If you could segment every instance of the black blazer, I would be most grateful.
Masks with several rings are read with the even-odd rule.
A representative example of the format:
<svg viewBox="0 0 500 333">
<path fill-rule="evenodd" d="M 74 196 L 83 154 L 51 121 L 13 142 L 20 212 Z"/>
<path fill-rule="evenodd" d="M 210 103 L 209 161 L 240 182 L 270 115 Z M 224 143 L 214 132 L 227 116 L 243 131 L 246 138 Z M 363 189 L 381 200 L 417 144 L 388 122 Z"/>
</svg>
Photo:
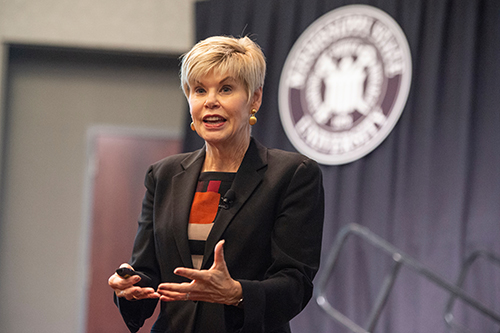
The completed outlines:
<svg viewBox="0 0 500 333">
<path fill-rule="evenodd" d="M 231 187 L 235 193 L 235 199 L 229 209 L 221 209 L 207 240 L 202 269 L 207 269 L 212 265 L 214 247 L 219 240 L 225 239 L 224 252 L 227 265 L 232 278 L 238 280 L 243 287 L 244 309 L 225 305 L 190 301 L 162 302 L 160 314 L 151 332 L 290 332 L 289 321 L 303 309 L 311 297 L 313 288 L 312 281 L 319 267 L 324 211 L 324 196 L 321 172 L 316 162 L 300 154 L 265 148 L 253 138 Z M 149 168 L 145 181 L 146 191 L 130 264 L 136 269 L 151 276 L 155 287 L 162 282 L 186 282 L 185 278 L 172 274 L 176 267 L 192 267 L 187 231 L 190 210 L 198 179 L 205 157 L 205 148 L 195 152 L 170 156 L 156 163 Z M 158 300 L 129 301 L 114 298 L 130 331 L 135 332 L 153 312 Z"/>
</svg>

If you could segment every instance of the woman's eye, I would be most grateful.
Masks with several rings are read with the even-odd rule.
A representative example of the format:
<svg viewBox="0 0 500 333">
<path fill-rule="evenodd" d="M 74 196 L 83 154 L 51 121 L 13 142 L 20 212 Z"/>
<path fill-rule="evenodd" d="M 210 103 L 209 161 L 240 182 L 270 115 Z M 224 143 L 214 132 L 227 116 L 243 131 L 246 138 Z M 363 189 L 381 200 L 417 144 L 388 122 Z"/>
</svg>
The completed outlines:
<svg viewBox="0 0 500 333">
<path fill-rule="evenodd" d="M 223 86 L 221 89 L 222 92 L 231 92 L 232 90 L 231 86 Z"/>
<path fill-rule="evenodd" d="M 202 88 L 198 87 L 199 88 L 195 88 L 194 91 L 195 93 L 200 94 L 204 93 L 206 91 Z"/>
</svg>

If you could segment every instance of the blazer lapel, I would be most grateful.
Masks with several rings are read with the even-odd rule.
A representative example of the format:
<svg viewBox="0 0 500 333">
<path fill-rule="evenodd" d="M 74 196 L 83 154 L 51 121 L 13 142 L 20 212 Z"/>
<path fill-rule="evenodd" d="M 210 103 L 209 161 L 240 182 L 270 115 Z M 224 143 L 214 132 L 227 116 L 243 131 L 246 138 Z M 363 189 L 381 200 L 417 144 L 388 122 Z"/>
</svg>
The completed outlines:
<svg viewBox="0 0 500 333">
<path fill-rule="evenodd" d="M 214 222 L 214 225 L 207 239 L 204 252 L 204 257 L 202 267 L 203 269 L 210 268 L 205 266 L 208 260 L 213 254 L 215 245 L 220 239 L 224 231 L 237 213 L 250 197 L 256 188 L 262 181 L 267 164 L 267 149 L 252 138 L 248 149 L 233 182 L 231 188 L 235 193 L 235 199 L 229 209 L 221 209 Z"/>
<path fill-rule="evenodd" d="M 200 172 L 205 156 L 205 149 L 202 149 L 196 153 L 194 153 L 184 160 L 181 164 L 184 170 L 172 178 L 174 195 L 173 214 L 173 222 L 174 237 L 180 254 L 185 267 L 192 268 L 192 263 L 187 232 L 187 224 L 189 220 L 190 211 L 193 198 Z"/>
</svg>

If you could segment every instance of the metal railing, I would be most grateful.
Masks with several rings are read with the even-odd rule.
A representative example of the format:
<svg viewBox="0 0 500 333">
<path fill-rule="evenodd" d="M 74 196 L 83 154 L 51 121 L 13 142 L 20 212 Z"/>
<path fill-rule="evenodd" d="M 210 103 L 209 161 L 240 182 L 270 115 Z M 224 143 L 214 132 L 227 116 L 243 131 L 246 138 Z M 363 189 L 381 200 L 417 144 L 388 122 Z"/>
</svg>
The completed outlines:
<svg viewBox="0 0 500 333">
<path fill-rule="evenodd" d="M 471 266 L 477 259 L 482 258 L 493 264 L 500 266 L 500 257 L 490 252 L 483 250 L 477 250 L 470 255 L 466 259 L 462 265 L 461 269 L 456 285 L 457 287 L 462 288 L 463 285 L 468 272 Z M 474 332 L 456 321 L 454 317 L 452 312 L 455 301 L 457 297 L 453 294 L 450 294 L 450 298 L 448 302 L 445 310 L 445 314 L 444 318 L 446 322 L 454 331 L 462 333 L 474 333 Z"/>
<path fill-rule="evenodd" d="M 451 295 L 445 314 L 445 320 L 453 329 L 463 329 L 459 332 L 470 332 L 454 321 L 451 312 L 454 301 L 458 298 L 494 321 L 500 324 L 500 314 L 493 311 L 466 293 L 461 287 L 468 269 L 477 256 L 483 256 L 492 257 L 494 261 L 500 263 L 499 257 L 480 252 L 466 262 L 459 279 L 456 285 L 448 282 L 426 267 L 408 255 L 404 253 L 383 239 L 373 233 L 368 229 L 357 224 L 350 224 L 341 229 L 328 256 L 323 270 L 318 274 L 314 296 L 319 306 L 335 320 L 355 333 L 371 333 L 375 328 L 395 282 L 401 267 L 406 266 L 412 271 L 424 277 L 445 290 Z M 353 321 L 332 306 L 329 301 L 325 292 L 328 281 L 335 267 L 341 250 L 350 235 L 357 235 L 375 247 L 390 255 L 392 259 L 392 265 L 383 282 L 380 290 L 366 322 L 363 327 Z"/>
</svg>

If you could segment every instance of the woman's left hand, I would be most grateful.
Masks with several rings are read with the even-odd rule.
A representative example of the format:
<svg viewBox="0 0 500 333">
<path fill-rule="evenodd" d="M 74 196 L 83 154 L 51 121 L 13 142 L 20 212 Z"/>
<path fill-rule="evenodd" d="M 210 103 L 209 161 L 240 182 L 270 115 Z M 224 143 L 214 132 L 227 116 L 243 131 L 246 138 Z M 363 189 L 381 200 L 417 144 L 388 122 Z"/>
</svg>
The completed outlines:
<svg viewBox="0 0 500 333">
<path fill-rule="evenodd" d="M 163 283 L 159 285 L 157 293 L 161 294 L 160 301 L 170 301 L 189 300 L 232 305 L 236 305 L 242 297 L 242 291 L 241 284 L 231 278 L 225 262 L 223 248 L 224 240 L 217 242 L 214 252 L 214 262 L 212 266 L 209 270 L 201 270 L 185 268 L 175 268 L 174 273 L 192 280 L 190 283 Z"/>
</svg>

